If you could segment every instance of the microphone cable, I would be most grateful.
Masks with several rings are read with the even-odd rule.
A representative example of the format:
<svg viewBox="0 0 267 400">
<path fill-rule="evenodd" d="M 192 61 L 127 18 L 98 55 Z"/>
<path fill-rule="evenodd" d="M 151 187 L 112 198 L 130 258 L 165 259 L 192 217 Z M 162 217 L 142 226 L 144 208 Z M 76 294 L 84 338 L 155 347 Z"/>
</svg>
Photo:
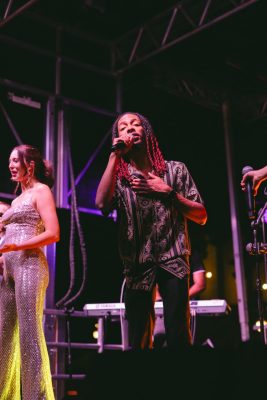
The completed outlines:
<svg viewBox="0 0 267 400">
<path fill-rule="evenodd" d="M 124 323 L 123 318 L 126 319 L 126 314 L 125 307 L 123 310 L 121 306 L 120 311 L 120 326 L 122 345 L 123 349 L 125 349 L 126 345 L 125 335 L 124 334 L 125 332 L 124 327 Z M 120 306 L 125 305 L 123 299 L 125 283 L 126 283 L 126 279 L 124 278 L 121 288 L 120 297 Z M 128 338 L 128 331 L 126 334 Z M 127 339 L 127 343 L 128 345 L 128 341 Z"/>
<path fill-rule="evenodd" d="M 197 317 L 196 313 L 197 314 L 195 309 L 190 309 L 190 316 L 191 314 L 190 321 L 190 327 L 192 339 L 192 343 L 193 345 L 195 341 L 196 327 L 196 321 Z"/>
</svg>

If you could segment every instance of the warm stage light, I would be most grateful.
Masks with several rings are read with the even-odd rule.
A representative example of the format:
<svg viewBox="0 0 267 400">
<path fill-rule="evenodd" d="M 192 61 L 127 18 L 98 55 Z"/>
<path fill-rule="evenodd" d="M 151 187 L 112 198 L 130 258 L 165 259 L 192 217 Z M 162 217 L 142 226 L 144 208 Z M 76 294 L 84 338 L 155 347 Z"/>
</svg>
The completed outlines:
<svg viewBox="0 0 267 400">
<path fill-rule="evenodd" d="M 267 283 L 263 283 L 262 288 L 263 290 L 267 290 Z"/>
<path fill-rule="evenodd" d="M 260 321 L 259 320 L 257 321 L 256 322 L 254 326 L 259 333 L 261 331 L 260 326 Z M 263 323 L 264 327 L 267 326 L 267 321 L 264 320 Z"/>
<path fill-rule="evenodd" d="M 97 340 L 98 338 L 98 331 L 96 330 L 92 332 L 94 333 L 92 334 L 93 338 Z"/>
<path fill-rule="evenodd" d="M 212 272 L 208 271 L 206 273 L 206 278 L 208 279 L 212 278 Z"/>
</svg>

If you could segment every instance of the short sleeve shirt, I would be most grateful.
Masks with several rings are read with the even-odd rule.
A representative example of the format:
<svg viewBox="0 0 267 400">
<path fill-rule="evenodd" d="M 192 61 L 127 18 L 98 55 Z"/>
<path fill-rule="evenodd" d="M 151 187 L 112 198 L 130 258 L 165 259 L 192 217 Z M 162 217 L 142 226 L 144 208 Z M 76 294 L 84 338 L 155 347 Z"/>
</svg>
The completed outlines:
<svg viewBox="0 0 267 400">
<path fill-rule="evenodd" d="M 124 272 L 127 286 L 134 289 L 151 290 L 155 284 L 157 268 L 163 268 L 179 278 L 183 278 L 189 274 L 189 266 L 190 244 L 188 236 L 187 220 L 177 207 L 176 200 L 157 193 L 147 195 L 137 194 L 133 191 L 128 183 L 118 179 L 116 185 L 115 206 L 117 210 L 119 230 L 119 251 L 124 267 Z M 170 186 L 184 197 L 195 202 L 204 203 L 194 182 L 185 164 L 177 161 L 166 161 L 166 171 L 163 177 L 164 182 Z M 129 171 L 130 175 L 137 173 L 129 164 Z"/>
</svg>

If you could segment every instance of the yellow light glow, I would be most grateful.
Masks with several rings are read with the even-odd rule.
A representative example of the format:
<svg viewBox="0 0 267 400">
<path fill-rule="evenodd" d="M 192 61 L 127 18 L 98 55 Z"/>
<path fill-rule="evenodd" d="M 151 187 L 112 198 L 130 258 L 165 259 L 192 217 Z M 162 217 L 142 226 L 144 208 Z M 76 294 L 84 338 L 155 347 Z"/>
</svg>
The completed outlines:
<svg viewBox="0 0 267 400">
<path fill-rule="evenodd" d="M 262 288 L 263 290 L 267 290 L 267 283 L 263 283 Z"/>
<path fill-rule="evenodd" d="M 260 332 L 261 331 L 260 326 L 260 322 L 258 319 L 255 324 L 256 327 L 258 327 L 257 331 Z M 267 321 L 264 320 L 263 323 L 264 326 L 267 326 Z"/>
<path fill-rule="evenodd" d="M 206 278 L 208 279 L 212 278 L 212 272 L 208 271 L 206 273 Z"/>
<path fill-rule="evenodd" d="M 94 339 L 98 339 L 98 331 L 96 330 L 97 331 L 93 331 L 93 337 Z"/>
</svg>

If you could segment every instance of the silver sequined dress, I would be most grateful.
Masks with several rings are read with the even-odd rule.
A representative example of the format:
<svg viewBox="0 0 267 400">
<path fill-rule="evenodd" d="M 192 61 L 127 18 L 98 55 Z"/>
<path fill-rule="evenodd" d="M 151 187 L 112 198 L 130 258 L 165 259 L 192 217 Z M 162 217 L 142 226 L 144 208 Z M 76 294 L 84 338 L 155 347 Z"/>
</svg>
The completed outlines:
<svg viewBox="0 0 267 400">
<path fill-rule="evenodd" d="M 49 277 L 48 267 L 46 258 L 41 248 L 4 253 L 5 271 L 6 277 L 2 280 L 0 290 L 0 400 L 21 400 L 21 390 L 23 400 L 54 400 L 54 394 L 52 384 L 49 359 L 42 324 L 44 300 Z M 31 200 L 31 191 L 24 193 L 13 201 L 11 208 L 6 211 L 2 219 L 6 229 L 5 243 L 20 243 L 43 232 L 44 228 L 39 214 L 33 206 Z M 22 385 L 20 389 L 20 381 Z"/>
</svg>

